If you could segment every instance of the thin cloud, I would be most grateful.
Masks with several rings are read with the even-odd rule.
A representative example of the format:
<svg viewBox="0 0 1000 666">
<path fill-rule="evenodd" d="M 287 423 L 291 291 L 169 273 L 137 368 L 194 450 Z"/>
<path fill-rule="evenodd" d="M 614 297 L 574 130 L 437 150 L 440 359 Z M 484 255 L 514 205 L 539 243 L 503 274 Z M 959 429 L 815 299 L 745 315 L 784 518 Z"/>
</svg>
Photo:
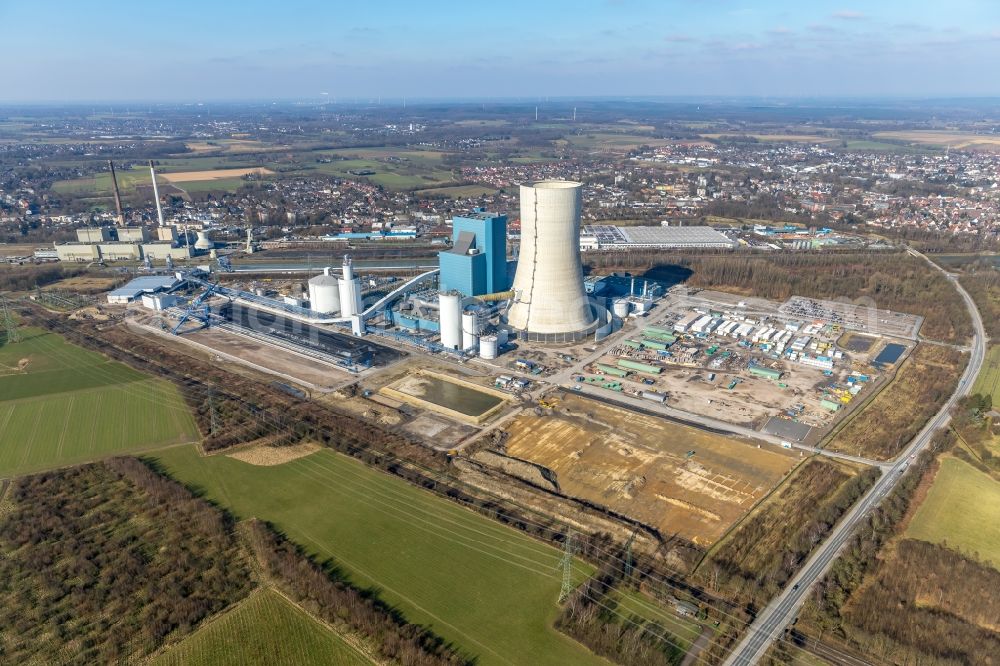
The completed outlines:
<svg viewBox="0 0 1000 666">
<path fill-rule="evenodd" d="M 859 20 L 867 18 L 865 14 L 861 12 L 853 10 L 843 10 L 833 13 L 831 17 L 842 20 Z"/>
<path fill-rule="evenodd" d="M 683 34 L 675 34 L 669 35 L 664 40 L 671 43 L 688 43 L 697 41 L 694 37 L 689 35 Z"/>
<path fill-rule="evenodd" d="M 837 28 L 827 24 L 817 23 L 813 23 L 806 26 L 809 31 L 819 33 L 832 33 L 839 32 Z"/>
</svg>

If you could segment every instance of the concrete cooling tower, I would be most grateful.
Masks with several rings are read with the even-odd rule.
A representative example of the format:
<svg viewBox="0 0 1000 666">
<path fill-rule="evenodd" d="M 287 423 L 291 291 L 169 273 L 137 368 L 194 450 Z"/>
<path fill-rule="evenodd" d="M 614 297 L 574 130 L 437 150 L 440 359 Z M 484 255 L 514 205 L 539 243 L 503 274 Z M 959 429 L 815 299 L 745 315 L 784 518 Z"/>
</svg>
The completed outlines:
<svg viewBox="0 0 1000 666">
<path fill-rule="evenodd" d="M 514 300 L 507 313 L 507 323 L 529 340 L 541 342 L 566 342 L 582 339 L 596 324 L 595 314 L 589 304 L 584 286 L 579 246 L 582 199 L 582 185 L 576 182 L 552 180 L 520 186 L 521 238 L 520 253 L 512 288 L 515 293 Z"/>
</svg>

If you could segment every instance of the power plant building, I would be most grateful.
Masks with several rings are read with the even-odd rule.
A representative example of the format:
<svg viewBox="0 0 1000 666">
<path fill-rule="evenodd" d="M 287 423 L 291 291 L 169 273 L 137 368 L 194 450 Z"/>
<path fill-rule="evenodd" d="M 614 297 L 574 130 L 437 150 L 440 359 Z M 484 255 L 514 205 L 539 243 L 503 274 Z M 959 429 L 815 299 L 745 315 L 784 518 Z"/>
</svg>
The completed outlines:
<svg viewBox="0 0 1000 666">
<path fill-rule="evenodd" d="M 442 291 L 457 290 L 464 296 L 476 296 L 508 290 L 507 278 L 506 247 L 507 219 L 505 215 L 496 215 L 477 208 L 471 216 L 458 216 L 453 219 L 453 247 L 439 253 L 440 283 Z"/>
<path fill-rule="evenodd" d="M 512 287 L 515 296 L 507 314 L 507 323 L 519 332 L 521 337 L 531 341 L 554 343 L 579 340 L 595 329 L 598 322 L 585 290 L 579 244 L 582 203 L 582 184 L 570 181 L 550 180 L 520 186 L 521 238 L 520 254 Z"/>
</svg>

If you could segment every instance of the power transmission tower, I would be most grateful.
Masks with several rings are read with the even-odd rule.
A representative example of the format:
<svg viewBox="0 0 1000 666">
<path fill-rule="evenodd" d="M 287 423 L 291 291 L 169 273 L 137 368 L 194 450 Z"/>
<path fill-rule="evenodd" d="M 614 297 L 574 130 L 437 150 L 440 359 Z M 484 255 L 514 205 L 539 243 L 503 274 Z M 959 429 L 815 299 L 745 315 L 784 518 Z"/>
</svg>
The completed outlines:
<svg viewBox="0 0 1000 666">
<path fill-rule="evenodd" d="M 216 434 L 218 430 L 218 426 L 217 413 L 214 399 L 215 395 L 214 387 L 209 389 L 208 404 L 210 419 L 209 434 Z"/>
<path fill-rule="evenodd" d="M 17 327 L 17 323 L 9 309 L 7 299 L 4 297 L 0 296 L 0 321 L 6 334 L 6 343 L 10 344 L 20 342 L 21 338 Z"/>
<path fill-rule="evenodd" d="M 567 532 L 564 544 L 564 552 L 560 562 L 563 574 L 563 579 L 559 599 L 559 603 L 564 602 L 572 591 L 572 563 L 574 551 L 573 538 L 573 533 L 571 528 L 567 528 Z"/>
<path fill-rule="evenodd" d="M 625 546 L 624 569 L 624 579 L 626 582 L 630 582 L 634 570 L 633 547 L 634 540 L 637 534 L 638 528 L 635 528 Z"/>
</svg>

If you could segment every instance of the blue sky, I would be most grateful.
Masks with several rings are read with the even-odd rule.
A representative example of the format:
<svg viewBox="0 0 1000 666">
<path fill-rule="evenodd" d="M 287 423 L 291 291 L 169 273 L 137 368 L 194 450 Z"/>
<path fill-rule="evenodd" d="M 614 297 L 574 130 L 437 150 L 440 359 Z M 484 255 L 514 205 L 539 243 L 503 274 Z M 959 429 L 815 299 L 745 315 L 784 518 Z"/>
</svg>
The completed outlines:
<svg viewBox="0 0 1000 666">
<path fill-rule="evenodd" d="M 155 2 L 0 0 L 0 101 L 273 99 L 372 98 L 592 96 L 1000 96 L 1000 0 L 575 0 L 492 0 L 488 2 L 304 1 L 296 0 L 226 2 L 169 0 Z"/>
</svg>

